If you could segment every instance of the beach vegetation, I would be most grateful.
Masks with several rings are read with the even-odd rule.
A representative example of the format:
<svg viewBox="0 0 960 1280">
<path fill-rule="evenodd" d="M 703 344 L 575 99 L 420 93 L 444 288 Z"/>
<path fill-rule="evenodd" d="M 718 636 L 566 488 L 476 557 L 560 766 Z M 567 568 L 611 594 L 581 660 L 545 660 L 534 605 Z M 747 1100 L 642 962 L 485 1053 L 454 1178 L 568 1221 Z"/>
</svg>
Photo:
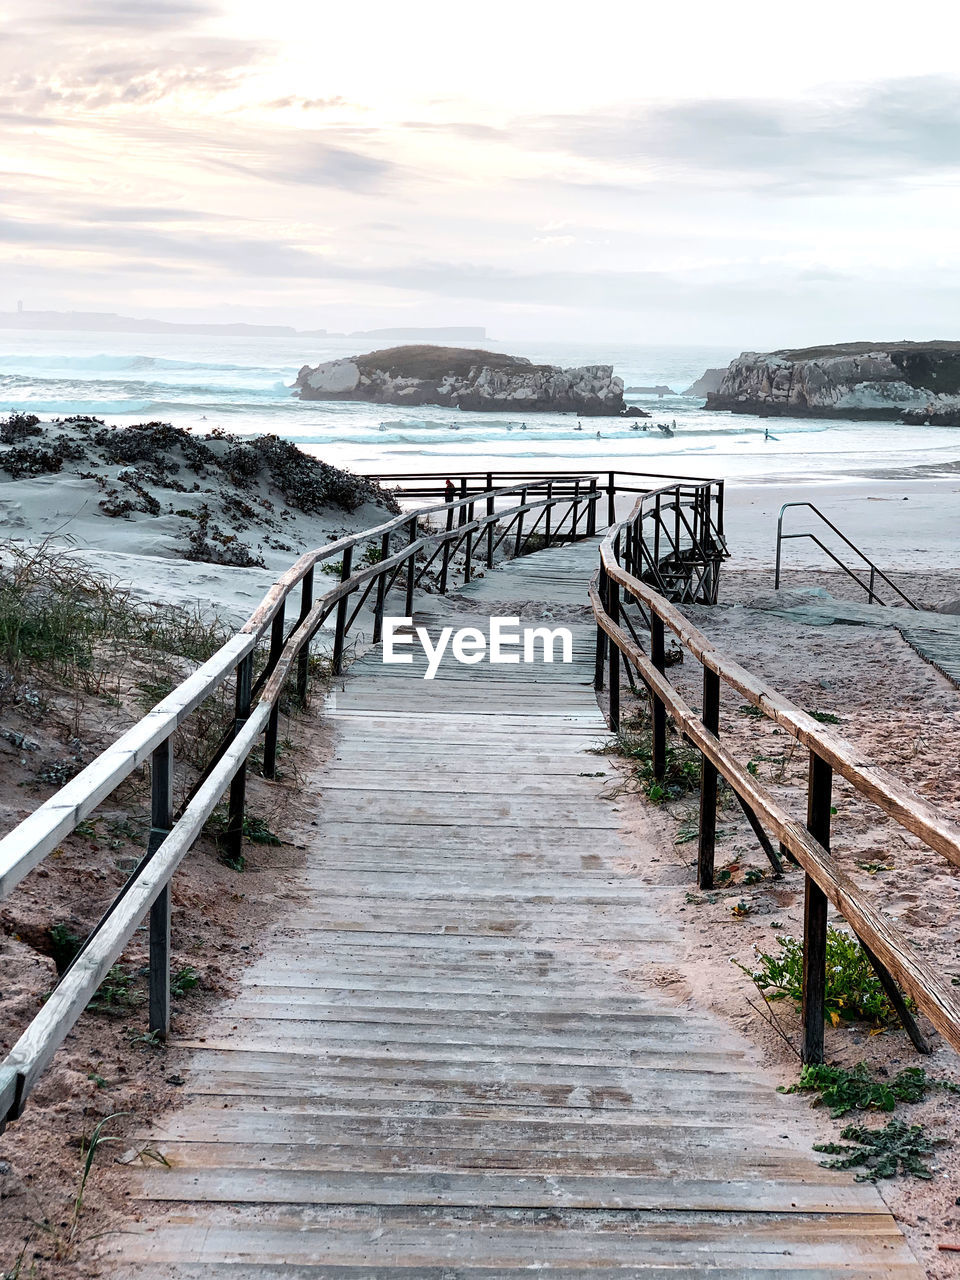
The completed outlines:
<svg viewBox="0 0 960 1280">
<path fill-rule="evenodd" d="M 879 1028 L 898 1025 L 899 1019 L 858 939 L 842 930 L 832 926 L 827 930 L 825 1014 L 833 1026 L 845 1022 L 868 1022 Z M 777 939 L 779 953 L 773 954 L 756 950 L 757 962 L 753 968 L 735 962 L 751 979 L 766 1000 L 789 999 L 799 1010 L 802 1000 L 803 949 L 801 940 L 790 936 Z M 908 996 L 907 1006 L 914 1007 Z"/>
<path fill-rule="evenodd" d="M 854 1178 L 860 1182 L 872 1182 L 893 1177 L 900 1173 L 926 1180 L 932 1179 L 934 1173 L 927 1162 L 938 1140 L 929 1137 L 921 1125 L 907 1125 L 903 1120 L 893 1119 L 881 1129 L 872 1129 L 862 1125 L 849 1125 L 842 1130 L 840 1136 L 848 1143 L 814 1143 L 814 1150 L 835 1157 L 821 1162 L 825 1168 L 842 1169 L 860 1169 Z"/>
<path fill-rule="evenodd" d="M 198 988 L 200 984 L 200 976 L 196 969 L 189 965 L 185 965 L 178 969 L 170 978 L 170 993 L 173 998 L 180 998 Z"/>
<path fill-rule="evenodd" d="M 659 779 L 654 775 L 652 726 L 647 715 L 639 714 L 628 721 L 606 746 L 599 749 L 605 753 L 618 755 L 631 762 L 631 780 L 654 804 L 663 804 L 680 799 L 699 789 L 701 774 L 701 757 L 697 750 L 686 743 L 668 726 L 665 754 L 665 767 L 663 779 Z"/>
<path fill-rule="evenodd" d="M 816 1093 L 812 1105 L 829 1107 L 831 1118 L 839 1118 L 853 1110 L 892 1112 L 899 1103 L 922 1102 L 930 1090 L 939 1089 L 955 1094 L 960 1093 L 960 1085 L 950 1080 L 930 1077 L 922 1067 L 907 1067 L 893 1077 L 880 1078 L 873 1075 L 862 1060 L 851 1069 L 825 1064 L 808 1064 L 803 1067 L 796 1083 L 778 1090 L 784 1093 Z"/>
</svg>

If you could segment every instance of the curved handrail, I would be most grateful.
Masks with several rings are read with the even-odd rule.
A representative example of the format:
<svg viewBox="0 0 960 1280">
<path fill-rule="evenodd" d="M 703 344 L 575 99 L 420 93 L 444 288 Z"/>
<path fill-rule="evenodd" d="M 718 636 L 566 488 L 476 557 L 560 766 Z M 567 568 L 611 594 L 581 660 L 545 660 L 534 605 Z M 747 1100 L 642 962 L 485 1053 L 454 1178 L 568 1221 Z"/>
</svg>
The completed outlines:
<svg viewBox="0 0 960 1280">
<path fill-rule="evenodd" d="M 775 589 L 779 589 L 781 576 L 782 542 L 786 540 L 806 538 L 814 542 L 851 578 L 867 592 L 869 603 L 886 604 L 874 593 L 875 580 L 878 575 L 909 607 L 918 611 L 920 607 L 909 597 L 815 505 L 807 501 L 793 501 L 782 505 L 778 516 L 775 567 Z M 782 530 L 784 513 L 788 508 L 807 507 L 840 538 L 870 569 L 869 583 L 865 582 L 812 532 L 784 534 Z"/>
<path fill-rule="evenodd" d="M 241 783 L 237 836 L 242 832 L 242 781 L 248 755 L 259 737 L 276 719 L 282 689 L 326 617 L 338 607 L 336 649 L 374 584 L 378 587 L 375 632 L 382 619 L 383 600 L 401 569 L 406 569 L 406 599 L 412 601 L 417 554 L 435 548 L 420 576 L 439 553 L 467 545 L 464 574 L 468 576 L 473 535 L 507 521 L 505 537 L 516 523 L 515 555 L 522 551 L 523 515 L 539 508 L 542 513 L 526 532 L 527 543 L 541 520 L 560 506 L 560 519 L 553 527 L 553 537 L 577 537 L 593 533 L 595 508 L 601 496 L 593 474 L 534 479 L 414 510 L 305 554 L 279 578 L 241 628 L 203 665 L 72 780 L 0 841 L 0 895 L 1 899 L 141 763 L 153 757 L 154 823 L 150 849 L 45 1003 L 0 1065 L 0 1128 L 20 1114 L 28 1093 L 140 924 L 147 909 L 155 910 L 172 876 L 225 791 Z M 171 735 L 189 714 L 236 672 L 237 676 L 237 721 L 229 741 L 200 781 L 178 820 L 156 817 L 170 812 Z M 161 1020 L 153 1029 L 165 1035 L 169 1009 L 169 949 L 163 944 L 161 971 L 155 971 L 151 931 L 151 1025 L 158 1009 Z M 311 584 L 315 565 L 342 553 L 341 580 L 314 603 Z M 270 655 L 255 706 L 252 691 L 252 654 L 270 628 Z M 386 555 L 352 572 L 352 548 L 379 538 Z M 283 623 L 285 602 L 298 584 L 302 590 L 300 615 L 286 637 Z M 424 532 L 420 521 L 444 512 L 447 527 Z M 399 550 L 390 555 L 390 537 L 399 533 L 408 537 Z M 348 597 L 363 592 L 350 620 L 345 614 Z M 519 494 L 520 502 L 498 512 L 497 500 Z M 581 504 L 587 508 L 585 527 L 578 530 Z M 460 508 L 467 518 L 456 526 L 452 514 Z M 474 510 L 481 499 L 486 509 L 478 517 Z M 490 564 L 495 543 L 487 539 Z M 569 514 L 570 526 L 566 533 L 560 528 Z"/>
<path fill-rule="evenodd" d="M 435 504 L 400 515 L 380 525 L 340 539 L 304 554 L 278 579 L 243 625 L 217 652 L 54 795 L 0 840 L 0 901 L 87 816 L 186 719 L 193 710 L 231 676 L 241 661 L 250 656 L 277 616 L 284 601 L 317 565 L 374 539 L 388 537 L 418 521 L 475 504 L 476 497 Z M 400 567 L 414 554 L 435 542 L 453 540 L 449 530 L 411 540 L 391 558 L 360 569 L 331 589 L 311 608 L 310 620 L 322 619 L 339 600 L 391 568 Z M 497 499 L 555 484 L 552 480 L 542 479 L 495 490 Z M 505 512 L 495 513 L 497 520 L 531 509 L 538 503 L 521 504 Z M 453 531 L 458 539 L 465 533 L 465 525 Z M 595 477 L 579 476 L 579 480 L 591 480 Z"/>
<path fill-rule="evenodd" d="M 881 962 L 880 978 L 892 976 L 908 991 L 948 1042 L 960 1050 L 960 1002 L 938 973 L 913 949 L 904 934 L 871 905 L 829 854 L 830 777 L 835 770 L 863 796 L 953 864 L 960 866 L 960 825 L 942 817 L 936 808 L 751 672 L 722 652 L 673 605 L 621 563 L 621 541 L 635 526 L 644 502 L 638 500 L 629 516 L 607 532 L 600 545 L 600 566 L 590 585 L 590 597 L 599 632 L 610 641 L 611 685 L 619 681 L 619 661 L 614 654 L 622 654 L 647 685 L 655 705 L 669 713 L 679 732 L 699 748 L 705 763 L 721 774 L 751 810 L 764 818 L 783 847 L 804 869 L 811 883 L 843 914 L 873 960 Z M 811 784 L 807 828 L 798 823 L 775 797 L 720 742 L 718 717 L 721 680 L 811 751 Z M 704 668 L 704 709 L 699 717 L 665 677 L 663 659 L 663 628 L 665 624 Z M 619 588 L 645 607 L 651 619 L 651 656 L 619 624 Z M 805 1059 L 813 1062 L 822 1051 L 823 1004 L 821 992 L 805 1005 Z M 713 830 L 701 826 L 701 887 L 713 887 Z M 662 732 L 654 716 L 654 760 L 663 758 Z M 820 922 L 825 936 L 825 912 Z M 707 767 L 702 778 L 709 784 Z"/>
</svg>

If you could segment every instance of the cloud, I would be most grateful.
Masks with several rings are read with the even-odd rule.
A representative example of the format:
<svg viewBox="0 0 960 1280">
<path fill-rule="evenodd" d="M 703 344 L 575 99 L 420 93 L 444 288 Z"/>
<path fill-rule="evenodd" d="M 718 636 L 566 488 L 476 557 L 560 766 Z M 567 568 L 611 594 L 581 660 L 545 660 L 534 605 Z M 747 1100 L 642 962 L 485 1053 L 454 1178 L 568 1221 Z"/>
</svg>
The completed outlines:
<svg viewBox="0 0 960 1280">
<path fill-rule="evenodd" d="M 203 23 L 222 16 L 222 5 L 195 0 L 14 0 L 11 18 L 17 25 L 18 42 L 0 44 L 0 107 L 14 115 L 99 110 L 112 107 L 151 105 L 185 92 L 211 97 L 235 87 L 274 55 L 276 46 L 269 41 L 248 39 L 203 30 Z"/>
<path fill-rule="evenodd" d="M 123 47 L 76 62 L 66 61 L 42 74 L 10 73 L 5 80 L 6 91 L 0 99 L 0 106 L 13 114 L 81 110 L 98 110 L 111 107 L 153 105 L 182 92 L 212 96 L 235 88 L 257 65 L 266 54 L 260 46 L 237 40 L 194 38 L 177 41 L 176 50 L 160 51 Z"/>
<path fill-rule="evenodd" d="M 220 15 L 223 6 L 198 0 L 78 0 L 40 0 L 24 7 L 23 19 L 28 30 L 49 29 L 58 33 L 73 28 L 88 30 L 92 28 L 113 31 L 128 31 L 135 34 L 172 28 L 180 29 Z"/>
<path fill-rule="evenodd" d="M 262 130 L 233 135 L 232 159 L 223 154 L 212 162 L 224 168 L 249 174 L 263 180 L 288 184 L 335 188 L 356 192 L 369 192 L 382 186 L 386 180 L 398 175 L 401 169 L 392 162 L 323 139 L 312 133 Z"/>
<path fill-rule="evenodd" d="M 546 116 L 525 132 L 529 144 L 565 151 L 577 157 L 620 165 L 653 166 L 654 174 L 681 170 L 693 175 L 722 175 L 760 188 L 816 192 L 832 188 L 879 184 L 960 169 L 960 80 L 950 77 L 925 77 L 883 82 L 863 89 L 807 101 L 707 100 L 671 103 L 622 115 L 596 114 L 589 117 Z"/>
<path fill-rule="evenodd" d="M 341 96 L 336 96 L 328 98 L 307 98 L 296 96 L 287 96 L 263 103 L 264 108 L 274 110 L 281 110 L 295 108 L 307 111 L 330 109 L 346 105 L 346 99 Z"/>
<path fill-rule="evenodd" d="M 448 135 L 546 155 L 559 152 L 590 167 L 561 175 L 568 185 L 620 191 L 663 183 L 723 185 L 775 193 L 814 194 L 852 188 L 880 189 L 886 184 L 960 171 L 960 78 L 943 75 L 882 80 L 860 88 L 827 88 L 812 96 L 791 99 L 697 98 L 572 114 L 553 114 L 518 118 L 500 128 L 468 122 L 408 121 L 404 127 L 412 131 Z"/>
</svg>

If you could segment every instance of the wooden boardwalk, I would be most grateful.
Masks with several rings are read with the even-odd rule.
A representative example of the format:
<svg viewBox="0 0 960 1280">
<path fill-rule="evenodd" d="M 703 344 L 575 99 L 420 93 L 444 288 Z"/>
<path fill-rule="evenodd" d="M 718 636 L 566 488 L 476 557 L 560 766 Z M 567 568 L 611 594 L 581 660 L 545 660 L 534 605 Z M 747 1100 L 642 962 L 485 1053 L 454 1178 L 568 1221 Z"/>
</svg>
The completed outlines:
<svg viewBox="0 0 960 1280">
<path fill-rule="evenodd" d="M 806 1102 L 776 1094 L 745 1043 L 718 1020 L 624 977 L 625 964 L 668 964 L 679 954 L 663 905 L 674 893 L 619 870 L 631 850 L 619 833 L 617 805 L 605 796 L 607 759 L 586 752 L 606 736 L 592 689 L 593 627 L 577 623 L 573 666 L 443 666 L 432 683 L 420 679 L 424 666 L 384 666 L 375 650 L 357 663 L 329 705 L 339 742 L 333 762 L 306 784 L 322 791 L 322 820 L 300 877 L 308 900 L 263 940 L 263 953 L 187 1057 L 182 1109 L 159 1120 L 148 1136 L 172 1166 L 128 1169 L 139 1223 L 104 1246 L 111 1276 L 147 1280 L 231 1280 L 418 1277 L 434 1280 L 540 1274 L 575 1277 L 921 1277 L 906 1244 L 874 1188 L 818 1166 Z M 595 548 L 583 545 L 526 557 L 465 590 L 475 600 L 437 599 L 421 623 L 485 626 L 475 607 L 504 615 L 521 599 L 582 604 Z"/>
</svg>

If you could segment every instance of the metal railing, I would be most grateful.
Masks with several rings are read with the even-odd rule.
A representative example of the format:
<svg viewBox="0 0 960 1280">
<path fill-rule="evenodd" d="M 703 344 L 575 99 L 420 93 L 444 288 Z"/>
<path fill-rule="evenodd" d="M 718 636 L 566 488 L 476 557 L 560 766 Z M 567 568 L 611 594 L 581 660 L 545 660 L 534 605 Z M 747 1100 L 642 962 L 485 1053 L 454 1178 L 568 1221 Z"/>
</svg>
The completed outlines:
<svg viewBox="0 0 960 1280">
<path fill-rule="evenodd" d="M 817 545 L 843 572 L 866 591 L 869 603 L 888 604 L 875 591 L 876 581 L 878 577 L 909 607 L 918 611 L 920 607 L 910 598 L 859 548 L 817 507 L 810 502 L 798 501 L 784 504 L 780 509 L 777 528 L 775 571 L 775 589 L 779 589 L 781 577 L 782 543 L 787 540 L 798 539 L 808 539 Z M 807 531 L 783 534 L 784 512 L 789 508 L 807 507 L 841 539 L 869 570 L 869 576 L 866 582 L 814 533 Z"/>
<path fill-rule="evenodd" d="M 784 853 L 806 872 L 803 944 L 803 1061 L 823 1061 L 828 901 L 840 912 L 859 939 L 901 1021 L 918 1051 L 929 1049 L 900 991 L 903 987 L 949 1043 L 960 1050 L 960 1001 L 944 976 L 919 953 L 902 930 L 876 909 L 830 855 L 834 772 L 848 782 L 855 792 L 956 866 L 960 866 L 960 826 L 943 817 L 934 806 L 713 645 L 667 598 L 643 580 L 642 519 L 651 495 L 638 501 L 628 518 L 609 529 L 600 546 L 600 565 L 589 590 L 598 631 L 596 685 L 608 682 L 611 730 L 620 731 L 619 695 L 621 662 L 645 684 L 652 703 L 652 762 L 655 779 L 665 777 L 667 718 L 671 718 L 678 733 L 702 753 L 697 884 L 705 890 L 714 885 L 718 777 L 724 777 L 769 847 L 768 829 Z M 720 739 L 721 685 L 730 687 L 809 751 L 806 824 L 801 824 Z M 665 675 L 665 627 L 700 664 L 703 672 L 702 711 L 697 714 Z M 649 652 L 644 646 L 622 605 L 632 599 L 649 617 Z"/>
<path fill-rule="evenodd" d="M 2 900 L 136 769 L 149 762 L 151 777 L 151 830 L 146 853 L 37 1014 L 0 1065 L 0 1128 L 20 1115 L 29 1092 L 149 912 L 149 1026 L 159 1039 L 168 1035 L 170 1014 L 170 882 L 225 792 L 230 792 L 224 851 L 236 857 L 242 846 L 248 756 L 263 736 L 263 776 L 275 777 L 281 693 L 291 681 L 304 703 L 309 679 L 309 643 L 333 613 L 332 670 L 342 671 L 346 639 L 366 603 L 372 602 L 372 638 L 379 641 L 387 599 L 392 591 L 402 592 L 404 616 L 412 615 L 415 589 L 429 584 L 444 592 L 455 578 L 468 583 L 479 560 L 492 567 L 498 552 L 521 556 L 527 549 L 595 534 L 601 492 L 595 474 L 525 477 L 520 483 L 474 490 L 460 498 L 443 484 L 441 503 L 420 508 L 305 554 L 275 584 L 245 624 L 212 657 L 65 786 L 0 841 L 0 896 Z M 179 815 L 173 811 L 174 732 L 192 713 L 231 679 L 234 685 L 235 713 L 232 727 L 193 786 Z M 338 582 L 316 598 L 315 571 L 339 556 Z M 291 626 L 286 623 L 287 603 L 299 587 L 298 612 Z M 365 545 L 365 557 L 355 564 L 354 552 Z M 255 678 L 255 659 L 263 661 Z"/>
</svg>

